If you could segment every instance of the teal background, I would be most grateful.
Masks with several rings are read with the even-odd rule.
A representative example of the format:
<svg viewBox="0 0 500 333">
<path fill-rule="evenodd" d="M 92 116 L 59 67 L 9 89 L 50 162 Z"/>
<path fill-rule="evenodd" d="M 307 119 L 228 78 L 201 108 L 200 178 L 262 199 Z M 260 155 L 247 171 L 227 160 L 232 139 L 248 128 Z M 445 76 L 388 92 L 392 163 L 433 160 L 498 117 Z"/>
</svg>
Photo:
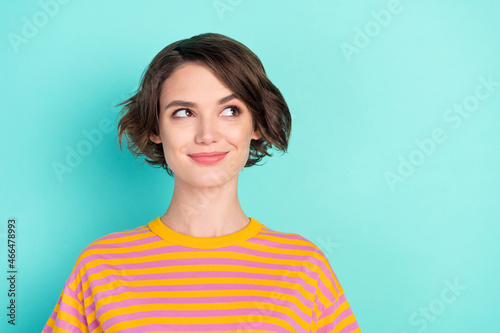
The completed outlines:
<svg viewBox="0 0 500 333">
<path fill-rule="evenodd" d="M 193 1 L 66 1 L 44 21 L 42 1 L 3 1 L 0 13 L 1 85 L 1 180 L 0 277 L 7 271 L 7 218 L 18 219 L 17 240 L 18 287 L 16 327 L 6 324 L 7 280 L 0 278 L 0 332 L 40 332 L 51 313 L 80 251 L 91 241 L 106 234 L 143 225 L 166 211 L 173 188 L 173 178 L 133 157 L 126 149 L 120 152 L 116 138 L 116 104 L 134 92 L 147 65 L 161 49 L 172 42 L 206 32 L 218 32 L 241 41 L 260 57 L 272 82 L 283 92 L 294 118 L 289 151 L 285 156 L 277 152 L 262 165 L 241 171 L 239 193 L 244 212 L 274 230 L 301 234 L 323 249 L 343 287 L 363 332 L 473 332 L 498 330 L 499 302 L 499 194 L 500 84 L 481 85 L 480 77 L 500 83 L 499 2 L 490 1 L 471 2 L 446 0 L 280 1 L 249 0 Z M 85 132 L 95 130 L 105 121 L 112 122 L 113 131 L 105 133 L 74 169 L 58 178 L 52 163 L 65 163 L 67 151 L 86 144 Z M 12 35 L 23 38 L 23 27 L 35 17 L 40 27 L 16 47 Z M 460 115 L 451 107 L 465 102 L 472 111 Z M 441 142 L 429 144 L 434 130 L 441 131 Z M 459 284 L 454 294 L 448 285 Z M 360 35 L 367 28 L 372 37 Z M 428 144 L 421 149 L 414 140 Z M 483 99 L 473 99 L 478 90 Z M 416 166 L 403 165 L 411 159 Z"/>
</svg>

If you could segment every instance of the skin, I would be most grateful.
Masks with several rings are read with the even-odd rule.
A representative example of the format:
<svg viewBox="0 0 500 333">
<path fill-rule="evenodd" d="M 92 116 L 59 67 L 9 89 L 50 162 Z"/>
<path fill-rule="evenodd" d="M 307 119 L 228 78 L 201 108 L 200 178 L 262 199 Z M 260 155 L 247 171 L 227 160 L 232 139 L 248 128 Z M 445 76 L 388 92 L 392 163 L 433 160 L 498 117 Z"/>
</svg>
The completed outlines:
<svg viewBox="0 0 500 333">
<path fill-rule="evenodd" d="M 231 234 L 242 229 L 248 225 L 249 219 L 244 213 L 240 204 L 237 191 L 239 173 L 247 162 L 251 140 L 256 140 L 261 137 L 259 132 L 253 130 L 253 117 L 244 102 L 234 97 L 223 104 L 219 104 L 220 99 L 234 94 L 216 76 L 208 67 L 195 63 L 187 63 L 178 68 L 164 83 L 160 97 L 159 136 L 151 134 L 150 139 L 156 143 L 162 143 L 166 162 L 175 174 L 173 195 L 170 205 L 161 219 L 166 226 L 175 231 L 187 235 L 198 237 L 216 237 Z M 203 152 L 216 151 L 230 152 L 220 161 L 211 165 L 200 165 L 187 155 Z M 175 100 L 191 102 L 193 106 L 172 106 L 166 109 L 166 105 Z M 238 106 L 241 113 L 229 106 Z"/>
</svg>

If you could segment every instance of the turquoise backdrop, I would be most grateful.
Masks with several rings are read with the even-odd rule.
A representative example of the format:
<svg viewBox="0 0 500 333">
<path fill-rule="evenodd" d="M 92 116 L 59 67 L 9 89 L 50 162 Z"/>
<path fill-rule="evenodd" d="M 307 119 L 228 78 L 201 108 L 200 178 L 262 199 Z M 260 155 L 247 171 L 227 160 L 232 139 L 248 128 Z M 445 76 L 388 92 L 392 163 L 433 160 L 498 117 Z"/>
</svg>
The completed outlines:
<svg viewBox="0 0 500 333">
<path fill-rule="evenodd" d="M 288 154 L 276 153 L 262 165 L 241 171 L 239 193 L 244 212 L 274 230 L 301 234 L 324 250 L 346 294 L 363 332 L 398 333 L 431 332 L 497 332 L 500 312 L 499 264 L 500 112 L 500 1 L 413 0 L 311 1 L 218 0 L 196 1 L 77 1 L 73 0 L 3 1 L 0 13 L 1 84 L 0 245 L 0 332 L 40 332 L 50 315 L 80 251 L 92 241 L 108 233 L 135 228 L 163 214 L 168 206 L 174 182 L 165 172 L 133 158 L 126 149 L 120 152 L 116 138 L 117 103 L 133 94 L 147 65 L 162 48 L 177 40 L 206 32 L 218 32 L 241 41 L 260 57 L 271 80 L 285 96 L 294 119 Z M 16 326 L 9 325 L 8 219 L 15 218 Z"/>
</svg>

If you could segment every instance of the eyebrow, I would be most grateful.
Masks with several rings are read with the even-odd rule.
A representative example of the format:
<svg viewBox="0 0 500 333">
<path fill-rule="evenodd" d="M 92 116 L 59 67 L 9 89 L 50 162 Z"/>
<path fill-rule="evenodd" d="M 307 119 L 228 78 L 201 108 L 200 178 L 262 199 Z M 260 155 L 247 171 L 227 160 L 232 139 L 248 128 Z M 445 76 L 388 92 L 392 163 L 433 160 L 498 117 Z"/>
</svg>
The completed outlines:
<svg viewBox="0 0 500 333">
<path fill-rule="evenodd" d="M 186 101 L 178 100 L 173 100 L 175 101 L 171 101 L 165 108 L 165 110 L 173 106 L 191 107 L 195 107 L 196 105 L 196 103 Z M 237 98 L 235 94 L 232 94 L 222 98 L 218 101 L 218 104 L 223 104 L 233 99 Z"/>
</svg>

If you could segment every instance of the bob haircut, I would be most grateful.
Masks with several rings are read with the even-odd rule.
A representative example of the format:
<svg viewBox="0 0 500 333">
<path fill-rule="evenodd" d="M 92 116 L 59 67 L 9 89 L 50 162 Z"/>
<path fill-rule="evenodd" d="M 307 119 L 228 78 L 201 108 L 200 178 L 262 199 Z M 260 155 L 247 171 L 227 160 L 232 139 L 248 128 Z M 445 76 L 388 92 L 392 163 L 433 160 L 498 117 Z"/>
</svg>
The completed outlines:
<svg viewBox="0 0 500 333">
<path fill-rule="evenodd" d="M 287 105 L 281 93 L 271 82 L 268 78 L 260 60 L 251 50 L 241 43 L 224 35 L 213 33 L 205 33 L 175 42 L 167 46 L 157 54 L 143 74 L 140 85 L 135 95 L 115 106 L 125 105 L 118 115 L 124 114 L 118 124 L 118 137 L 120 146 L 122 150 L 122 135 L 126 135 L 129 139 L 127 145 L 128 149 L 136 159 L 139 155 L 145 155 L 147 162 L 154 167 L 165 169 L 169 175 L 173 177 L 173 172 L 166 163 L 162 144 L 153 143 L 150 139 L 150 134 L 159 135 L 159 100 L 163 84 L 177 68 L 187 63 L 198 63 L 206 66 L 211 69 L 221 82 L 234 93 L 236 97 L 244 102 L 252 116 L 253 128 L 258 130 L 262 137 L 257 140 L 252 140 L 250 146 L 249 157 L 244 167 L 250 167 L 261 161 L 264 156 L 273 156 L 267 151 L 273 146 L 285 153 L 288 147 L 291 129 L 291 116 Z"/>
</svg>

